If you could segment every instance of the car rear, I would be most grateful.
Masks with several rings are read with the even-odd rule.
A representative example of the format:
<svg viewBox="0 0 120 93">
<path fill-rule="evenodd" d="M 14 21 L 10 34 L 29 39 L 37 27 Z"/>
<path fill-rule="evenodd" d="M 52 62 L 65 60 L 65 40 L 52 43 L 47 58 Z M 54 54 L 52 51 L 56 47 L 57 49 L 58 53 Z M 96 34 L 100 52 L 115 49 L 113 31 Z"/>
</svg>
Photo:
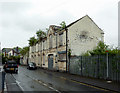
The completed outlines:
<svg viewBox="0 0 120 93">
<path fill-rule="evenodd" d="M 18 64 L 14 61 L 8 61 L 5 66 L 5 71 L 8 72 L 13 72 L 18 73 Z"/>
</svg>

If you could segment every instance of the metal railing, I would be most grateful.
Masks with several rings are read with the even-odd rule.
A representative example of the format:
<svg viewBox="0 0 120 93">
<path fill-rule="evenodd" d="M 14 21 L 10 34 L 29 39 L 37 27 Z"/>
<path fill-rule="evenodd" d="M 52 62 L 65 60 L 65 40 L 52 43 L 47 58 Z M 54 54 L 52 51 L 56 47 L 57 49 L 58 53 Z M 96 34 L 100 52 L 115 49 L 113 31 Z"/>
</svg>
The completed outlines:
<svg viewBox="0 0 120 93">
<path fill-rule="evenodd" d="M 69 71 L 70 73 L 79 75 L 84 76 L 86 76 L 96 78 L 107 79 L 115 81 L 119 81 L 120 83 L 120 55 L 112 56 L 108 56 L 108 60 L 106 55 L 98 55 L 96 56 L 85 56 L 71 57 L 70 60 L 69 65 L 70 63 Z"/>
</svg>

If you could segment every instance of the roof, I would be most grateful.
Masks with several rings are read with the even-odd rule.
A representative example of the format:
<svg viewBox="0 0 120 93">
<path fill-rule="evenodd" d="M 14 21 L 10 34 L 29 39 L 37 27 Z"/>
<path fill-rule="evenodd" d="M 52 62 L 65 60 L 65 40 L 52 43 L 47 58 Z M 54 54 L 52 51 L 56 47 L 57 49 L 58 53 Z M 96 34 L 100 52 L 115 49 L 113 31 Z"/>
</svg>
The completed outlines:
<svg viewBox="0 0 120 93">
<path fill-rule="evenodd" d="M 6 52 L 6 53 L 10 52 L 12 48 L 4 48 L 3 47 L 2 52 Z"/>
<path fill-rule="evenodd" d="M 73 25 L 84 18 L 87 17 L 100 29 L 102 32 L 102 29 L 98 27 L 98 25 L 87 15 L 86 15 L 81 18 L 73 22 L 66 26 L 67 28 Z M 61 30 L 59 31 L 63 30 L 60 26 L 50 25 L 51 28 L 52 26 L 53 31 L 56 31 L 59 30 L 57 31 Z"/>
<path fill-rule="evenodd" d="M 17 47 L 14 48 L 4 48 L 2 49 L 2 52 L 6 52 L 7 53 L 10 52 L 12 49 L 15 53 L 19 53 L 21 51 L 21 49 L 19 49 L 19 46 L 17 51 Z M 18 51 L 18 52 L 17 52 Z"/>
<path fill-rule="evenodd" d="M 71 26 L 84 18 L 87 17 L 97 26 L 101 31 L 102 29 L 98 27 L 98 25 L 87 15 L 86 15 L 81 18 L 73 22 L 66 26 L 67 28 Z"/>
<path fill-rule="evenodd" d="M 51 27 L 53 31 L 57 31 L 63 28 L 61 26 L 51 25 L 49 26 Z"/>
<path fill-rule="evenodd" d="M 100 28 L 99 28 L 97 24 L 87 15 L 86 15 L 81 18 L 73 22 L 66 26 L 67 28 L 73 25 L 84 18 L 87 17 L 98 27 L 101 31 L 104 31 Z M 49 29 L 51 27 L 55 34 L 56 31 L 60 31 L 64 30 L 61 26 L 51 25 L 50 24 Z M 103 34 L 105 33 L 103 32 L 102 32 Z M 49 31 L 48 30 L 48 32 L 49 32 Z M 48 34 L 48 33 L 47 32 L 47 34 Z M 45 36 L 45 38 L 46 38 L 46 37 Z"/>
</svg>

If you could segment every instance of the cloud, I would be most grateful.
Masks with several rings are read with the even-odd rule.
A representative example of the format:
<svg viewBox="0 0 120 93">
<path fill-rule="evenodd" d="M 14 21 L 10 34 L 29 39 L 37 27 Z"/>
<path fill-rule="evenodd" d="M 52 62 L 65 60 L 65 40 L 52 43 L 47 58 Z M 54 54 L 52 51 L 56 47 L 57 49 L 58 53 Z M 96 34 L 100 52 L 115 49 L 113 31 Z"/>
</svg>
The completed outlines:
<svg viewBox="0 0 120 93">
<path fill-rule="evenodd" d="M 17 45 L 22 46 L 22 47 L 28 45 L 28 41 L 27 41 L 30 37 L 35 35 L 35 34 L 38 29 L 42 29 L 44 30 L 50 26 L 48 25 L 58 25 L 63 21 L 64 21 L 68 24 L 78 19 L 87 14 L 93 19 L 98 26 L 104 30 L 105 34 L 105 42 L 109 43 L 107 44 L 112 44 L 117 45 L 117 20 L 117 4 L 118 0 L 93 0 L 92 2 L 87 0 L 41 0 L 22 0 L 24 1 L 19 0 L 16 3 L 16 0 L 3 0 L 5 1 L 0 0 L 3 2 L 0 2 L 0 41 L 2 41 L 3 42 L 2 47 L 13 47 Z M 8 41 L 9 39 L 9 43 Z"/>
</svg>

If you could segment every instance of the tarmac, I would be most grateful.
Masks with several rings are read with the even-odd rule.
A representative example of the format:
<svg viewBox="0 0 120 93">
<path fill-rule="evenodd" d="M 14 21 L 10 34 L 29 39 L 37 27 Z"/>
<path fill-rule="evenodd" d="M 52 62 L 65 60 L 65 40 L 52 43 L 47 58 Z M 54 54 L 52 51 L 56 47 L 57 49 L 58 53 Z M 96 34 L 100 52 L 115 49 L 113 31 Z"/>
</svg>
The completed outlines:
<svg viewBox="0 0 120 93">
<path fill-rule="evenodd" d="M 51 71 L 46 69 L 40 69 L 43 70 L 48 73 L 50 73 L 56 76 L 57 77 L 63 77 L 63 78 L 74 82 L 79 83 L 83 85 L 91 87 L 96 88 L 107 91 L 116 92 L 120 92 L 120 82 L 113 81 L 109 81 L 107 80 L 94 78 L 81 76 L 79 75 L 72 74 L 64 72 Z"/>
<path fill-rule="evenodd" d="M 76 75 L 64 72 L 53 71 L 51 70 L 40 68 L 37 69 L 39 70 L 43 70 L 43 72 L 52 74 L 53 75 L 56 77 L 62 78 L 67 80 L 81 84 L 86 86 L 91 87 L 102 90 L 107 91 L 113 92 L 120 93 L 120 82 L 110 81 L 105 80 L 103 79 L 99 79 L 87 77 L 82 76 L 78 75 Z"/>
</svg>

